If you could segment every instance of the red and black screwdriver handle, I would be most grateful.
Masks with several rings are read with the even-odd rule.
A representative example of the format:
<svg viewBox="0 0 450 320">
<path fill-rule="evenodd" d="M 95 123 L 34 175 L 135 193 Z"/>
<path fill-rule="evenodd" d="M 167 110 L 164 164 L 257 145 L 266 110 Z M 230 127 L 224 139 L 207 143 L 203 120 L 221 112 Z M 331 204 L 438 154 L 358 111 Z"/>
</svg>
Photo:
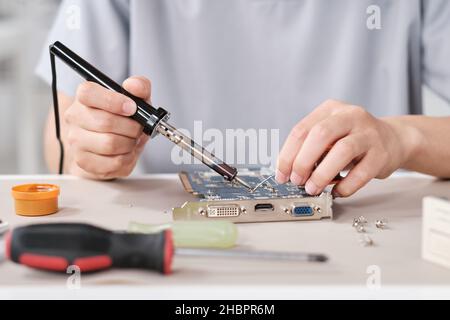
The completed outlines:
<svg viewBox="0 0 450 320">
<path fill-rule="evenodd" d="M 98 271 L 110 268 L 137 268 L 158 271 L 165 274 L 171 273 L 171 266 L 174 250 L 171 230 L 165 230 L 159 233 L 151 234 L 124 233 L 111 231 L 87 224 L 75 223 L 54 223 L 30 225 L 15 228 L 6 235 L 6 256 L 14 262 L 35 268 L 53 271 L 66 272 L 68 266 L 75 265 L 79 267 L 82 272 L 89 272 Z"/>
</svg>

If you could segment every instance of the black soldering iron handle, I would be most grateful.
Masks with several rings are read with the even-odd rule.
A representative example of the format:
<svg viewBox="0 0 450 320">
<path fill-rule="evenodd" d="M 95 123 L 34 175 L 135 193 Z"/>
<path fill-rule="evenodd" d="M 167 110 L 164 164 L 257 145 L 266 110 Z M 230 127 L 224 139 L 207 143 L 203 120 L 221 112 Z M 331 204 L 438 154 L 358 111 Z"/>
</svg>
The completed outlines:
<svg viewBox="0 0 450 320">
<path fill-rule="evenodd" d="M 57 223 L 55 224 L 39 224 L 20 227 L 15 228 L 6 235 L 6 256 L 14 262 L 29 266 L 34 268 L 52 271 L 66 272 L 69 266 L 74 265 L 79 267 L 81 272 L 89 272 L 98 271 L 110 268 L 137 268 L 158 271 L 165 274 L 171 273 L 171 264 L 174 251 L 171 230 L 153 234 L 139 234 L 114 232 L 87 224 L 75 223 Z"/>
<path fill-rule="evenodd" d="M 68 48 L 57 40 L 55 43 L 50 46 L 50 53 L 55 55 L 85 79 L 88 81 L 94 82 L 106 88 L 125 95 L 135 101 L 137 105 L 137 111 L 131 117 L 140 123 L 144 128 L 144 132 L 148 135 L 153 136 L 156 132 L 154 130 L 159 122 L 167 117 L 168 117 L 168 112 L 162 108 L 157 109 L 134 95 L 127 91 L 117 83 Z"/>
</svg>

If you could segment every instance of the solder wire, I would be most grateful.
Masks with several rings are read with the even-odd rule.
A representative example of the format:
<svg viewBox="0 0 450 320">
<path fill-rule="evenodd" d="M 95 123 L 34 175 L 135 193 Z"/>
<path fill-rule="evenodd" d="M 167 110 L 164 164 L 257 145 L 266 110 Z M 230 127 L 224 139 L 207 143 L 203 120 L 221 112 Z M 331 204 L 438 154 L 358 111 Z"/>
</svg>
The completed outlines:
<svg viewBox="0 0 450 320">
<path fill-rule="evenodd" d="M 254 192 L 261 186 L 266 182 L 272 178 L 274 177 L 274 175 L 270 175 L 270 176 L 263 180 L 259 183 L 252 189 L 249 191 L 252 193 Z"/>
</svg>

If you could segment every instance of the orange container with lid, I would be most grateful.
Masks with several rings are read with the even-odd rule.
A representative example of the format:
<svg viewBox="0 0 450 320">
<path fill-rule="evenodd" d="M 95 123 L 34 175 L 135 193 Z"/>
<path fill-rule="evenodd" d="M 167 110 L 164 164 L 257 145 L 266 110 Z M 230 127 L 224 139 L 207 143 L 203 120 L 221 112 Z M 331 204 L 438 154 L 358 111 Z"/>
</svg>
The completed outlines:
<svg viewBox="0 0 450 320">
<path fill-rule="evenodd" d="M 57 185 L 49 184 L 25 184 L 12 187 L 12 195 L 15 200 L 15 210 L 18 215 L 29 216 L 40 216 L 52 214 L 58 212 L 58 197 L 60 193 L 60 189 Z"/>
</svg>

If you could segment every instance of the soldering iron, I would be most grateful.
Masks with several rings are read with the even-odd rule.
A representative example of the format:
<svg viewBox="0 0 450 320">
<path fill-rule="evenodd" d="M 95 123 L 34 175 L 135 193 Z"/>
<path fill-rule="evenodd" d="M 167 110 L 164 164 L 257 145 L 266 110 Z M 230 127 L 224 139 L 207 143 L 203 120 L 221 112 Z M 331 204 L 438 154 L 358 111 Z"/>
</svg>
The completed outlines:
<svg viewBox="0 0 450 320">
<path fill-rule="evenodd" d="M 216 172 L 228 181 L 238 183 L 251 191 L 252 187 L 238 177 L 238 169 L 229 165 L 208 151 L 167 122 L 170 115 L 164 108 L 156 108 L 127 91 L 121 86 L 61 43 L 58 41 L 50 46 L 50 54 L 53 80 L 52 85 L 54 107 L 57 137 L 61 148 L 60 166 L 59 170 L 62 174 L 64 151 L 62 141 L 60 135 L 60 130 L 56 78 L 55 55 L 59 58 L 81 76 L 88 81 L 94 82 L 106 88 L 122 94 L 132 99 L 137 104 L 137 111 L 130 117 L 143 125 L 143 132 L 151 137 L 161 134 Z"/>
</svg>

